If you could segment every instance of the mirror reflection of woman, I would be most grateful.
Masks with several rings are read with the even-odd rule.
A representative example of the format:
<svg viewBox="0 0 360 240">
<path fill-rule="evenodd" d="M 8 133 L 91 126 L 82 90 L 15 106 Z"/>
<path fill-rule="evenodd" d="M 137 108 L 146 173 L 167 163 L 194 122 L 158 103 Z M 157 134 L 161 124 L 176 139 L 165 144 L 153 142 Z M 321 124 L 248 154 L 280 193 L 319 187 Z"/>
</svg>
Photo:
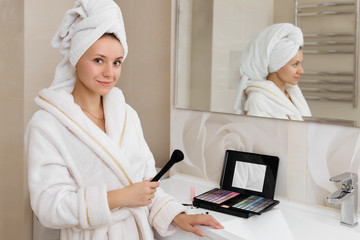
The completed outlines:
<svg viewBox="0 0 360 240">
<path fill-rule="evenodd" d="M 240 58 L 240 70 L 241 78 L 235 103 L 235 111 L 246 115 L 295 120 L 303 120 L 303 116 L 307 117 L 311 116 L 311 112 L 307 103 L 298 85 L 299 78 L 304 72 L 302 67 L 303 57 L 303 53 L 301 49 L 303 45 L 303 34 L 299 28 L 289 23 L 281 23 L 269 26 L 260 32 L 256 38 L 252 40 L 242 52 Z"/>
</svg>

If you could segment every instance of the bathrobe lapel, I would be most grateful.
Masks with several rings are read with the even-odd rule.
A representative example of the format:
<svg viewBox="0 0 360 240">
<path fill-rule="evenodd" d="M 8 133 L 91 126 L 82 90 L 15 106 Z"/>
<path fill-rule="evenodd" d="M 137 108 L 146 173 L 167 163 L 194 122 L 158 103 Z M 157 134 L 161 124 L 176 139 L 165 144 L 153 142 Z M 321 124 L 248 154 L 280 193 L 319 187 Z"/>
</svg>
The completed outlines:
<svg viewBox="0 0 360 240">
<path fill-rule="evenodd" d="M 287 84 L 286 89 L 294 104 L 302 116 L 306 116 L 309 117 L 311 116 L 311 112 L 309 106 L 306 101 L 306 100 L 301 91 L 298 85 L 293 85 Z"/>
<path fill-rule="evenodd" d="M 127 120 L 128 105 L 126 104 L 121 91 L 114 87 L 109 94 L 104 99 L 104 111 L 106 119 L 106 128 L 110 134 L 108 135 L 99 128 L 84 114 L 79 106 L 75 104 L 72 95 L 65 91 L 46 89 L 42 90 L 39 95 L 35 100 L 41 107 L 53 115 L 72 132 L 93 151 L 94 151 L 105 164 L 110 167 L 121 182 L 125 187 L 131 184 L 135 181 L 131 177 L 132 175 L 129 161 L 120 148 L 122 139 L 126 130 L 126 124 L 131 124 Z"/>
<path fill-rule="evenodd" d="M 284 112 L 280 113 L 280 112 L 277 114 L 282 114 L 286 115 L 290 117 L 290 119 L 297 120 L 302 120 L 301 114 L 297 108 L 283 93 L 273 82 L 269 81 L 250 81 L 245 93 L 249 94 L 252 92 L 260 92 L 278 104 L 278 105 L 284 107 L 282 108 Z M 295 97 L 293 94 L 289 96 L 291 97 Z M 294 94 L 294 91 L 290 92 Z M 268 103 L 264 103 L 262 104 L 266 104 Z"/>
</svg>

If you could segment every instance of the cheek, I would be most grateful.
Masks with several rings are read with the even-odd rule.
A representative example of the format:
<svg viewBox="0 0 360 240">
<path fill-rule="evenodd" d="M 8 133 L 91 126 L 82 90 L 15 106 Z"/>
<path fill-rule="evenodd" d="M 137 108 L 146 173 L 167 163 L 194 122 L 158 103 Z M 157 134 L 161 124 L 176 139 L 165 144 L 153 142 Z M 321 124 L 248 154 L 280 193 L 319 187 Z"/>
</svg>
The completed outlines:
<svg viewBox="0 0 360 240">
<path fill-rule="evenodd" d="M 296 69 L 291 67 L 287 67 L 282 69 L 280 70 L 282 70 L 280 74 L 285 77 L 289 77 L 294 75 L 295 73 L 296 75 Z"/>
<path fill-rule="evenodd" d="M 115 71 L 115 77 L 117 81 L 120 77 L 121 73 L 121 72 L 121 67 Z"/>
<path fill-rule="evenodd" d="M 84 80 L 85 80 L 92 77 L 97 74 L 97 72 L 96 67 L 95 67 L 90 64 L 82 64 L 82 65 L 78 67 L 78 76 Z"/>
</svg>

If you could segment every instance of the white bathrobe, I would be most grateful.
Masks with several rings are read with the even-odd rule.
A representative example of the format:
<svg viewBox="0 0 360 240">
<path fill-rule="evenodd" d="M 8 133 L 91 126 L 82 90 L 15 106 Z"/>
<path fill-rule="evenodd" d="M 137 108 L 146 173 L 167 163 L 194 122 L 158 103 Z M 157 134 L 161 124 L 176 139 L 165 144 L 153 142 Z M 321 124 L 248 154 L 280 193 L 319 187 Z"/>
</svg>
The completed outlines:
<svg viewBox="0 0 360 240">
<path fill-rule="evenodd" d="M 33 116 L 28 125 L 25 142 L 29 168 L 29 186 L 32 208 L 42 224 L 47 227 L 61 229 L 61 240 L 97 240 L 114 239 L 118 240 L 147 239 L 153 239 L 153 226 L 161 236 L 173 234 L 177 228 L 171 223 L 174 217 L 185 210 L 183 206 L 161 190 L 157 190 L 155 197 L 149 206 L 133 208 L 125 207 L 110 210 L 107 201 L 107 192 L 113 190 L 121 188 L 152 177 L 156 174 L 154 158 L 145 141 L 137 113 L 125 102 L 122 92 L 117 88 L 113 88 L 103 100 L 106 123 L 106 133 L 96 126 L 82 111 L 78 105 L 74 103 L 72 95 L 68 91 L 46 89 L 42 90 L 36 100 L 42 109 L 38 110 Z"/>
<path fill-rule="evenodd" d="M 261 81 L 249 81 L 248 86 L 245 91 L 247 95 L 244 107 L 247 115 L 254 116 L 266 117 L 284 119 L 299 120 L 303 120 L 302 116 L 312 116 L 308 105 L 298 86 L 294 85 L 286 84 L 286 90 L 289 95 L 291 100 L 270 80 L 263 80 Z"/>
</svg>

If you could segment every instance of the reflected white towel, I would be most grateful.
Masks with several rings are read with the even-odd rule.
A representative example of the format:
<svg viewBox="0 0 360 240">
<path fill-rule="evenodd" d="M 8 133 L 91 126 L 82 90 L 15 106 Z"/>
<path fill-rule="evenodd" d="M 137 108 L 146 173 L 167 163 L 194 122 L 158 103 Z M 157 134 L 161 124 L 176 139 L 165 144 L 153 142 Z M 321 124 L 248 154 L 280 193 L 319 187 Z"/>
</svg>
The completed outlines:
<svg viewBox="0 0 360 240">
<path fill-rule="evenodd" d="M 71 92 L 74 86 L 75 78 L 75 72 L 74 68 L 77 62 L 90 46 L 105 33 L 114 33 L 121 43 L 124 50 L 124 59 L 125 59 L 128 51 L 128 47 L 126 41 L 126 36 L 123 18 L 119 6 L 112 0 L 77 0 L 74 5 L 74 7 L 66 12 L 63 20 L 59 28 L 52 41 L 52 46 L 59 49 L 64 58 L 63 59 L 56 68 L 55 77 L 51 87 L 53 89 L 65 88 L 69 92 Z"/>
<path fill-rule="evenodd" d="M 251 41 L 248 45 L 242 52 L 240 58 L 240 72 L 241 78 L 238 89 L 238 93 L 235 102 L 234 108 L 238 113 L 242 113 L 245 96 L 244 91 L 246 88 L 249 80 L 256 81 L 261 81 L 265 80 L 269 73 L 277 71 L 294 57 L 303 43 L 303 35 L 300 29 L 292 24 L 288 23 L 280 23 L 269 26 L 259 33 L 255 39 Z"/>
</svg>

